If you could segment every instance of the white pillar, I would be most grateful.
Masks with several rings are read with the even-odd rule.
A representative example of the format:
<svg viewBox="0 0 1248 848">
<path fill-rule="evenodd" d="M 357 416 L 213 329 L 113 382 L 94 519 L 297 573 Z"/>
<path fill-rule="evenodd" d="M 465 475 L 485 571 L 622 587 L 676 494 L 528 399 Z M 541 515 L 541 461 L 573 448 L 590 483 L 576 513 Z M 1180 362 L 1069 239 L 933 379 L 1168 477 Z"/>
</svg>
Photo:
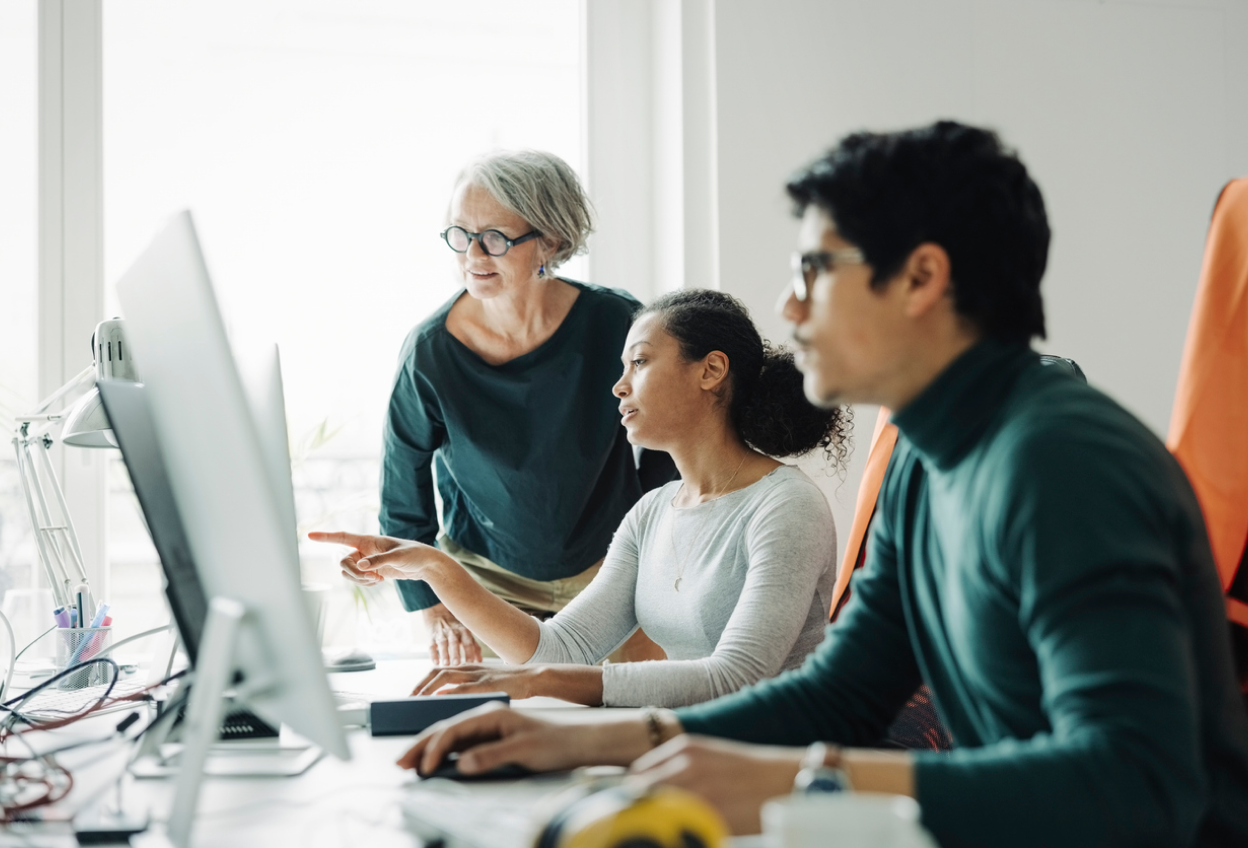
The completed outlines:
<svg viewBox="0 0 1248 848">
<path fill-rule="evenodd" d="M 40 0 L 38 24 L 39 54 L 39 307 L 39 396 L 46 397 L 91 362 L 90 338 L 96 324 L 104 317 L 102 203 L 102 0 Z M 58 447 L 54 460 L 78 534 L 88 578 L 97 597 L 107 596 L 105 561 L 107 451 Z"/>
<path fill-rule="evenodd" d="M 587 184 L 599 211 L 600 225 L 592 243 L 589 260 L 592 281 L 606 285 L 627 287 L 645 297 L 684 287 L 719 288 L 718 206 L 716 145 L 714 0 L 585 0 L 585 125 Z"/>
</svg>

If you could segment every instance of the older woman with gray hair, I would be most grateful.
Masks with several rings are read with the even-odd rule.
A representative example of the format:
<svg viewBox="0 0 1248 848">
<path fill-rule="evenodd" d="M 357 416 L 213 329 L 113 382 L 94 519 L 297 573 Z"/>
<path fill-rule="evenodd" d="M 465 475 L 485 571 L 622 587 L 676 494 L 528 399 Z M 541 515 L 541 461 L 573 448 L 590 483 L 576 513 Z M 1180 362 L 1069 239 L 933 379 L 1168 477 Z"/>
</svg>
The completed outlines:
<svg viewBox="0 0 1248 848">
<path fill-rule="evenodd" d="M 619 354 L 639 302 L 624 292 L 560 278 L 556 268 L 584 249 L 593 224 L 590 205 L 573 170 L 557 156 L 539 151 L 495 152 L 471 163 L 456 182 L 443 239 L 455 254 L 465 287 L 414 329 L 404 342 L 385 426 L 381 494 L 381 529 L 384 534 L 439 545 L 495 594 L 531 614 L 546 618 L 566 605 L 593 577 L 621 520 L 642 494 L 638 470 L 610 389 L 620 373 Z M 481 647 L 424 582 L 401 580 L 396 584 L 406 609 L 422 611 L 430 632 L 432 657 L 441 666 L 480 661 Z M 443 533 L 439 533 L 432 464 L 443 505 Z M 625 658 L 651 658 L 642 636 Z"/>
</svg>

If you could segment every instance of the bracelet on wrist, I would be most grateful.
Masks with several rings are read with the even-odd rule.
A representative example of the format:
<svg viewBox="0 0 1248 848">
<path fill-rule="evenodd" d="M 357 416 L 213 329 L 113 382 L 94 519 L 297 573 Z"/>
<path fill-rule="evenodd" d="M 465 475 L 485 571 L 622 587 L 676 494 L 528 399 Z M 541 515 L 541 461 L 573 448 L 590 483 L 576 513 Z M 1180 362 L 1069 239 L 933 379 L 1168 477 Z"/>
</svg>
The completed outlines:
<svg viewBox="0 0 1248 848">
<path fill-rule="evenodd" d="M 795 794 L 813 794 L 839 792 L 852 790 L 852 785 L 846 772 L 843 767 L 841 747 L 820 742 L 816 742 L 808 746 L 801 762 L 801 767 L 795 779 L 793 790 Z"/>
</svg>

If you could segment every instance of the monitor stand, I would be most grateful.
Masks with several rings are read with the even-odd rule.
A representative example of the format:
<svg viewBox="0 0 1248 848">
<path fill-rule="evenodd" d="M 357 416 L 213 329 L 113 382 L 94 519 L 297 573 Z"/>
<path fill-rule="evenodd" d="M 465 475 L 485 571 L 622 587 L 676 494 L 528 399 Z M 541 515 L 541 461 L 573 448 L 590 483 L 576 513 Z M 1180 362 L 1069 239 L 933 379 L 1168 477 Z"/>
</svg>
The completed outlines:
<svg viewBox="0 0 1248 848">
<path fill-rule="evenodd" d="M 154 828 L 134 839 L 132 844 L 150 848 L 167 846 L 190 848 L 191 832 L 202 778 L 206 774 L 234 775 L 255 774 L 294 775 L 305 770 L 321 756 L 320 749 L 307 743 L 283 748 L 281 740 L 239 740 L 220 747 L 216 744 L 225 710 L 226 689 L 233 680 L 235 665 L 234 658 L 238 637 L 246 616 L 246 608 L 236 600 L 213 597 L 210 602 L 183 731 L 183 741 L 175 761 L 165 766 L 164 774 L 176 774 L 175 796 L 167 824 L 163 829 Z M 158 739 L 146 740 L 135 766 L 146 759 L 162 760 L 165 746 Z M 221 770 L 208 771 L 208 767 L 221 750 L 232 752 L 216 760 Z M 144 769 L 135 768 L 136 776 Z"/>
<path fill-rule="evenodd" d="M 323 751 L 317 746 L 298 740 L 264 739 L 260 740 L 232 740 L 214 743 L 204 764 L 203 774 L 216 777 L 295 776 L 303 773 L 322 757 Z M 130 773 L 139 779 L 172 777 L 180 772 L 184 744 L 167 743 L 160 746 L 159 754 L 139 757 L 130 768 Z"/>
</svg>

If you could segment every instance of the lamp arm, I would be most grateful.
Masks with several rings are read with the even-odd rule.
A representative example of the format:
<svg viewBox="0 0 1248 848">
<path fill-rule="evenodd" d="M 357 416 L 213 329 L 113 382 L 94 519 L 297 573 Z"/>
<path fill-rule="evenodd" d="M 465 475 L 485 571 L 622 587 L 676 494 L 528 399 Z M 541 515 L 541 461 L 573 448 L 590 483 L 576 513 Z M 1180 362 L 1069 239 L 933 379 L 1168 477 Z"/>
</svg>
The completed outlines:
<svg viewBox="0 0 1248 848">
<path fill-rule="evenodd" d="M 89 597 L 90 591 L 79 542 L 61 486 L 48 455 L 52 442 L 49 431 L 66 416 L 64 412 L 50 413 L 50 409 L 73 393 L 95 384 L 99 362 L 93 362 L 42 401 L 32 413 L 16 416 L 17 429 L 13 439 L 20 480 L 35 533 L 36 546 L 56 603 L 59 607 L 70 607 L 76 584 L 81 584 Z M 120 333 L 120 321 L 100 323 L 96 332 L 111 326 L 114 333 Z M 55 512 L 48 503 L 47 489 L 51 490 Z M 133 379 L 133 365 L 126 360 L 129 376 Z M 117 351 L 120 357 L 121 345 L 119 336 Z M 89 606 L 94 606 L 94 599 L 87 598 Z"/>
<path fill-rule="evenodd" d="M 66 555 L 72 561 L 82 582 L 86 582 L 81 556 L 59 484 L 46 452 L 46 444 L 42 438 L 34 439 L 17 437 L 13 440 L 21 485 L 34 531 L 37 552 L 50 586 L 56 606 L 70 607 L 73 578 L 66 567 Z M 32 452 L 31 441 L 36 441 L 42 451 L 43 469 L 48 478 L 61 514 L 60 523 L 53 520 L 44 490 L 44 484 Z"/>
<path fill-rule="evenodd" d="M 75 390 L 94 381 L 97 367 L 93 364 L 88 366 L 67 382 L 39 404 L 31 415 L 24 417 L 28 419 L 41 420 L 40 416 L 60 400 Z M 17 418 L 20 422 L 23 417 Z"/>
<path fill-rule="evenodd" d="M 77 535 L 63 491 L 49 457 L 46 443 L 42 443 L 45 449 L 38 454 L 47 480 L 51 482 L 50 488 L 56 500 L 57 507 L 63 519 L 63 524 L 49 529 L 58 532 L 64 540 L 69 553 L 69 561 L 74 567 L 77 573 L 73 575 L 67 575 L 67 592 L 70 592 L 70 581 L 76 578 L 78 582 L 87 583 L 87 578 Z"/>
<path fill-rule="evenodd" d="M 43 529 L 50 521 L 40 515 L 39 508 L 35 500 L 35 494 L 39 493 L 39 501 L 43 501 L 39 481 L 34 470 L 28 444 L 15 438 L 14 443 L 21 486 L 33 527 L 37 553 L 46 575 L 56 605 L 64 607 L 68 604 L 67 576 L 62 568 L 60 576 L 56 573 L 59 564 L 48 549 L 48 540 Z"/>
</svg>

